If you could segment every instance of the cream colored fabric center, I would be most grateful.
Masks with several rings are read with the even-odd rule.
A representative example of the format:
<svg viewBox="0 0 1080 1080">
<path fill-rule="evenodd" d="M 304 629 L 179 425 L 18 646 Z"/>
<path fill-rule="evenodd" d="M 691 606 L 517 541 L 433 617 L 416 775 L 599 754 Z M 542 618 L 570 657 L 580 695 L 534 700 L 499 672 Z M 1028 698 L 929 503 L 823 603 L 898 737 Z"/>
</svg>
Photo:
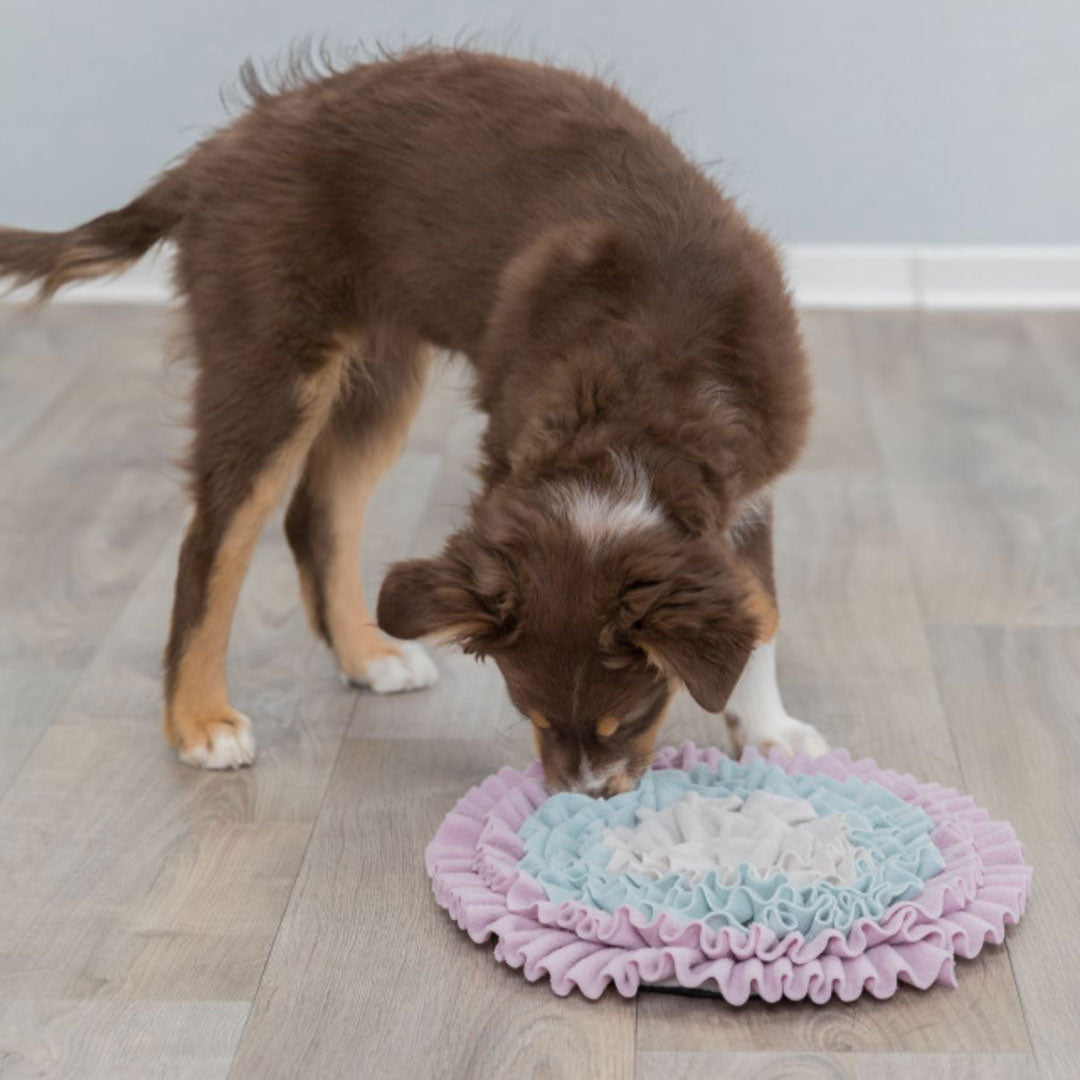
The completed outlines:
<svg viewBox="0 0 1080 1080">
<path fill-rule="evenodd" d="M 710 871 L 725 885 L 736 884 L 738 867 L 745 863 L 762 879 L 782 871 L 796 888 L 818 882 L 850 887 L 858 875 L 857 860 L 870 857 L 865 849 L 850 844 L 842 814 L 818 817 L 809 802 L 756 789 L 746 797 L 705 798 L 693 791 L 661 811 L 638 809 L 636 826 L 608 828 L 604 833 L 604 843 L 612 853 L 607 872 L 614 874 L 629 872 L 644 874 L 656 880 L 674 873 L 680 875 L 691 885 L 699 884 Z"/>
</svg>

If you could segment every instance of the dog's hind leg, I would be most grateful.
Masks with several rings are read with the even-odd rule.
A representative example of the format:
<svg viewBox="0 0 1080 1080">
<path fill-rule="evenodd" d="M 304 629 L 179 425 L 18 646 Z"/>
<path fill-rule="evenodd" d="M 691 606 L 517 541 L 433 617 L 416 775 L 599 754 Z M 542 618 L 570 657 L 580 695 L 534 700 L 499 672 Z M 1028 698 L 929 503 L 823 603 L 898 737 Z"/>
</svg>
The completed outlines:
<svg viewBox="0 0 1080 1080">
<path fill-rule="evenodd" d="M 190 463 L 196 511 L 181 546 L 170 635 L 165 654 L 165 733 L 184 762 L 208 768 L 231 768 L 251 763 L 255 751 L 250 721 L 230 706 L 226 682 L 226 655 L 232 617 L 251 554 L 265 520 L 299 470 L 314 441 L 326 425 L 340 395 L 349 358 L 345 349 L 325 343 L 305 345 L 299 336 L 280 335 L 284 346 L 278 350 L 264 338 L 262 346 L 232 340 L 232 348 L 202 346 L 195 396 L 195 438 Z"/>
<path fill-rule="evenodd" d="M 423 687 L 435 681 L 437 669 L 419 644 L 392 642 L 379 631 L 366 601 L 359 573 L 359 552 L 368 501 L 381 476 L 396 459 L 421 396 L 429 364 L 430 349 L 382 336 L 363 345 L 364 355 L 329 422 L 312 447 L 286 517 L 286 533 L 297 563 L 303 597 L 312 628 L 334 651 L 343 679 L 383 693 Z"/>
</svg>

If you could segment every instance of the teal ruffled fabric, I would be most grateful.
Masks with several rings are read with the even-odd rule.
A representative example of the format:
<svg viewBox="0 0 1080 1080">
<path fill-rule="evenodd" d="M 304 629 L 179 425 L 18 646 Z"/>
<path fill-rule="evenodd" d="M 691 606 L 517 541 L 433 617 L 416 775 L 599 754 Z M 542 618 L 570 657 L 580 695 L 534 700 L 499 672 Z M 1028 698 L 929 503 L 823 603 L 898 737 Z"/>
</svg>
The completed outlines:
<svg viewBox="0 0 1080 1080">
<path fill-rule="evenodd" d="M 678 768 L 648 771 L 636 790 L 604 800 L 566 792 L 552 797 L 528 816 L 517 832 L 525 852 L 518 866 L 536 879 L 553 902 L 571 900 L 612 913 L 623 904 L 653 918 L 665 912 L 681 920 L 700 920 L 713 929 L 762 923 L 780 937 L 795 931 L 810 939 L 830 929 L 846 933 L 856 920 L 866 917 L 878 922 L 893 903 L 919 897 L 927 880 L 943 871 L 945 861 L 930 837 L 935 825 L 923 810 L 900 799 L 876 783 L 851 776 L 841 782 L 823 774 L 789 773 L 759 758 L 740 763 L 724 758 L 714 770 L 703 763 L 686 771 Z M 712 871 L 694 885 L 677 873 L 657 879 L 633 872 L 614 875 L 607 870 L 612 854 L 603 839 L 607 828 L 635 826 L 639 809 L 662 810 L 694 791 L 703 797 L 746 796 L 756 788 L 809 802 L 819 817 L 842 814 L 852 846 L 863 849 L 856 878 L 848 887 L 820 881 L 797 888 L 783 871 L 761 878 L 744 863 L 724 885 Z"/>
</svg>

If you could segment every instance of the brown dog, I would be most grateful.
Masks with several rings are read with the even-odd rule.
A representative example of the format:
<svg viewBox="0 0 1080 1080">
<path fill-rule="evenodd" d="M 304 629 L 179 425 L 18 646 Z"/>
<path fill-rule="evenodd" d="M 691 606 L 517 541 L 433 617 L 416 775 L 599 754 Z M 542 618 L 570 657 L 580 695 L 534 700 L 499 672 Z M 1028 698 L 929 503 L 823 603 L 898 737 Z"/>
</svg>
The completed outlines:
<svg viewBox="0 0 1080 1080">
<path fill-rule="evenodd" d="M 536 64 L 462 52 L 422 51 L 268 91 L 245 69 L 252 106 L 238 121 L 207 139 L 130 205 L 63 234 L 0 230 L 0 274 L 40 284 L 43 298 L 65 283 L 118 270 L 167 237 L 177 245 L 176 284 L 184 297 L 198 370 L 190 467 L 196 510 L 182 547 L 165 669 L 165 731 L 184 761 L 212 768 L 246 765 L 254 757 L 251 725 L 227 700 L 225 658 L 231 618 L 253 546 L 268 513 L 299 476 L 285 522 L 312 627 L 332 648 L 346 678 L 384 691 L 427 685 L 436 671 L 418 645 L 395 645 L 377 630 L 361 593 L 356 556 L 368 495 L 399 449 L 422 389 L 430 345 L 463 353 L 475 367 L 477 404 L 488 414 L 482 480 L 469 525 L 449 539 L 442 557 L 393 565 L 378 598 L 378 626 L 400 639 L 437 634 L 498 663 L 515 705 L 531 718 L 549 785 L 609 794 L 633 784 L 647 762 L 671 693 L 681 683 L 710 712 L 725 710 L 738 740 L 819 752 L 825 745 L 813 728 L 787 717 L 776 690 L 769 484 L 795 461 L 810 415 L 806 365 L 780 267 L 768 243 L 644 115 L 600 81 Z"/>
</svg>

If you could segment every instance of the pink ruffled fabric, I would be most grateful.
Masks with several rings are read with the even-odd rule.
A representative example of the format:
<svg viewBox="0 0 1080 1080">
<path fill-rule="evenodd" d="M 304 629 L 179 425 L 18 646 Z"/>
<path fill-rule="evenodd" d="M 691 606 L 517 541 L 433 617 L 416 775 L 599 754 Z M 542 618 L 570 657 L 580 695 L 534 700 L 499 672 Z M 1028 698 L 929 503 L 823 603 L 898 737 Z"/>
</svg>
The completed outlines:
<svg viewBox="0 0 1080 1080">
<path fill-rule="evenodd" d="M 846 934 L 828 930 L 807 941 L 799 932 L 780 937 L 762 925 L 714 929 L 698 921 L 681 922 L 664 913 L 655 918 L 623 905 L 610 914 L 573 901 L 551 902 L 537 880 L 516 866 L 524 851 L 516 830 L 547 797 L 538 763 L 522 772 L 505 767 L 468 792 L 447 816 L 425 853 L 437 900 L 476 943 L 496 936 L 495 956 L 534 981 L 548 975 L 555 994 L 566 995 L 576 987 L 588 998 L 597 999 L 610 983 L 624 996 L 633 996 L 642 984 L 664 983 L 711 991 L 738 1006 L 754 994 L 772 1003 L 783 997 L 823 1003 L 834 995 L 848 1002 L 866 991 L 881 999 L 894 994 L 900 981 L 925 989 L 936 983 L 955 985 L 955 957 L 974 958 L 986 942 L 1002 943 L 1006 925 L 1018 922 L 1030 892 L 1031 868 L 1024 864 L 1021 846 L 1010 823 L 994 822 L 968 795 L 877 767 L 872 759 L 853 761 L 845 750 L 837 750 L 817 759 L 770 753 L 766 760 L 790 773 L 823 773 L 841 781 L 850 775 L 878 783 L 898 797 L 922 808 L 936 825 L 931 838 L 945 859 L 945 869 L 929 881 L 917 899 L 895 903 L 880 921 L 861 919 Z M 659 750 L 651 767 L 689 769 L 702 762 L 715 769 L 723 754 L 714 748 L 699 749 L 690 743 Z M 741 761 L 761 756 L 747 749 Z"/>
</svg>

